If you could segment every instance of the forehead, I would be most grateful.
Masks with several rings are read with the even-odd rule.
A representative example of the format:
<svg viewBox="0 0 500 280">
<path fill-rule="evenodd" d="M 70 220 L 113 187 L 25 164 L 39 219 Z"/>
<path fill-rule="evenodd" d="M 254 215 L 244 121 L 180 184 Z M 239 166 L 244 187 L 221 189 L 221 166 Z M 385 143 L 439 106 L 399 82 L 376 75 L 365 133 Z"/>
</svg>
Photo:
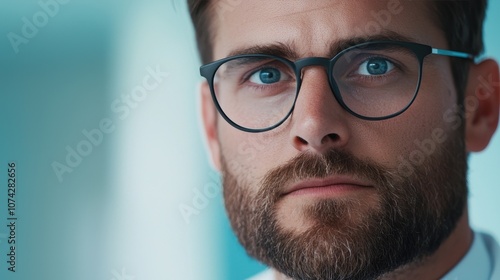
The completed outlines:
<svg viewBox="0 0 500 280">
<path fill-rule="evenodd" d="M 212 4 L 212 40 L 215 60 L 225 57 L 237 50 L 255 46 L 274 44 L 283 44 L 293 47 L 294 51 L 304 56 L 327 56 L 332 45 L 339 41 L 354 38 L 373 37 L 383 33 L 399 34 L 416 42 L 432 45 L 436 47 L 445 47 L 444 37 L 441 30 L 436 25 L 429 8 L 432 1 L 382 0 L 357 0 L 353 1 L 339 0 L 314 0 L 310 1 L 296 0 L 253 0 L 249 1 L 215 0 Z"/>
</svg>

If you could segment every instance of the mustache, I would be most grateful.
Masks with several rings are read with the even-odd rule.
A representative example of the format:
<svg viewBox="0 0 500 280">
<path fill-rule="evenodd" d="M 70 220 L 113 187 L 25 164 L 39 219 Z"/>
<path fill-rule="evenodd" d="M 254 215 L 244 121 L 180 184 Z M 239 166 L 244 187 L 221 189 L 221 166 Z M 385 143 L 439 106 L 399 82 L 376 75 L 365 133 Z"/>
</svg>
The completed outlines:
<svg viewBox="0 0 500 280">
<path fill-rule="evenodd" d="M 380 186 L 385 186 L 395 174 L 395 172 L 375 162 L 365 159 L 360 159 L 348 152 L 334 149 L 323 154 L 305 153 L 300 154 L 290 160 L 284 164 L 269 171 L 264 177 L 261 182 L 262 187 L 261 191 L 265 192 L 264 196 L 270 196 L 276 201 L 286 186 L 294 182 L 314 178 L 324 178 L 335 175 L 347 175 L 362 179 L 368 180 L 373 183 L 375 187 Z"/>
</svg>

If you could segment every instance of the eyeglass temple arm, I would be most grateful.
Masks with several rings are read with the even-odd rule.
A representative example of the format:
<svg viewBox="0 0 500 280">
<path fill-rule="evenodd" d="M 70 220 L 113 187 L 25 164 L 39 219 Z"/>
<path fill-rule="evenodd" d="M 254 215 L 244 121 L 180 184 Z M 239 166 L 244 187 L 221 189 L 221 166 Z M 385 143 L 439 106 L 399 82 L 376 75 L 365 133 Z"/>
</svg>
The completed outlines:
<svg viewBox="0 0 500 280">
<path fill-rule="evenodd" d="M 434 54 L 447 56 L 454 57 L 462 58 L 466 59 L 470 59 L 474 60 L 475 58 L 475 56 L 471 54 L 467 53 L 454 51 L 441 49 L 433 48 L 432 49 L 432 53 Z"/>
</svg>

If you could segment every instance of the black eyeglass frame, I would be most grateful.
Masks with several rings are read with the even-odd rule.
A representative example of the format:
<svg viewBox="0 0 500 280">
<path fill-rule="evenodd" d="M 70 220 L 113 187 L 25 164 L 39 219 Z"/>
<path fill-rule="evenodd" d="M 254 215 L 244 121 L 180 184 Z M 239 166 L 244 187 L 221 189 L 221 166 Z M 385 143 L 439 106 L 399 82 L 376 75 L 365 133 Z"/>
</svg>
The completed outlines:
<svg viewBox="0 0 500 280">
<path fill-rule="evenodd" d="M 245 54 L 228 57 L 200 66 L 200 75 L 206 78 L 210 89 L 212 98 L 217 110 L 226 121 L 234 127 L 245 132 L 255 133 L 269 131 L 281 125 L 289 118 L 293 111 L 299 94 L 302 81 L 302 77 L 301 73 L 303 68 L 309 66 L 323 66 L 326 70 L 328 75 L 329 85 L 336 100 L 344 110 L 357 117 L 364 120 L 375 121 L 390 119 L 399 115 L 406 111 L 412 104 L 416 98 L 421 84 L 424 58 L 431 54 L 467 59 L 474 60 L 475 56 L 467 53 L 434 48 L 430 46 L 413 42 L 393 41 L 371 41 L 352 46 L 341 51 L 332 58 L 318 57 L 310 57 L 302 58 L 294 62 L 279 56 L 264 54 Z M 354 49 L 373 44 L 387 44 L 398 45 L 406 48 L 414 53 L 419 63 L 419 77 L 413 97 L 406 107 L 395 113 L 381 117 L 367 117 L 359 114 L 351 110 L 344 102 L 332 72 L 336 61 L 346 53 Z M 289 66 L 295 72 L 297 87 L 294 100 L 289 112 L 277 124 L 261 129 L 252 129 L 244 127 L 232 121 L 225 113 L 220 106 L 215 93 L 214 86 L 214 81 L 215 75 L 220 66 L 227 62 L 232 60 L 247 57 L 268 57 L 279 61 Z"/>
</svg>

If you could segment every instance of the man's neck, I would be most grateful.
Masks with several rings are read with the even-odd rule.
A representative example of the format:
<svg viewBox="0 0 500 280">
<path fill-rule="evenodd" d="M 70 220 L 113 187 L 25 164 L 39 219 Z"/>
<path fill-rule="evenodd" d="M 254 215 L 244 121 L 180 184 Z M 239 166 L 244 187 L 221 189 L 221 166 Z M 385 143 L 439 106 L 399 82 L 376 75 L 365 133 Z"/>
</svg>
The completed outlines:
<svg viewBox="0 0 500 280">
<path fill-rule="evenodd" d="M 428 257 L 415 263 L 408 264 L 390 273 L 384 275 L 379 278 L 379 280 L 390 280 L 403 279 L 408 280 L 431 279 L 440 279 L 448 273 L 451 269 L 457 265 L 470 249 L 473 239 L 473 233 L 470 227 L 468 217 L 468 209 L 466 207 L 462 216 L 457 223 L 456 227 L 447 239 L 443 242 L 435 253 Z M 275 280 L 289 280 L 291 279 L 278 272 L 274 270 Z"/>
</svg>

